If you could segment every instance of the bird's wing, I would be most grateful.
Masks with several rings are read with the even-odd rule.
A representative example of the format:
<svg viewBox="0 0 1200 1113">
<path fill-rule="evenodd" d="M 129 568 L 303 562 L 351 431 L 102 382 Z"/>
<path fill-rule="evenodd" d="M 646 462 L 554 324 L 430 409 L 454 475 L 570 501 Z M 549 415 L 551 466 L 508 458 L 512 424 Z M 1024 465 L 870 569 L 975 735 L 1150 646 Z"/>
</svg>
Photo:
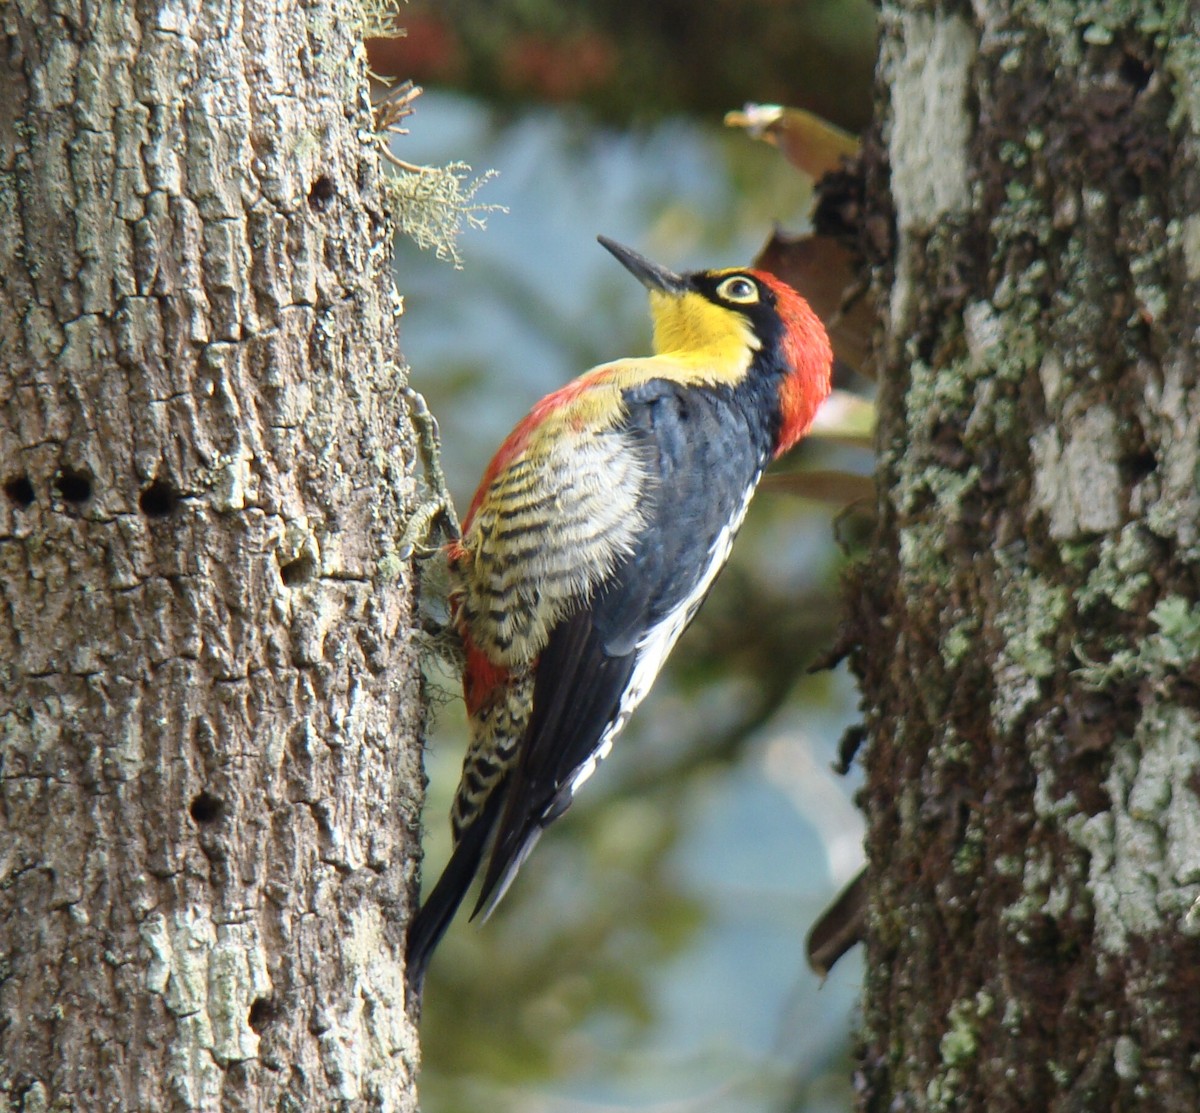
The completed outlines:
<svg viewBox="0 0 1200 1113">
<path fill-rule="evenodd" d="M 495 666 L 521 667 L 536 659 L 556 623 L 591 595 L 621 561 L 628 558 L 646 527 L 644 511 L 648 459 L 623 425 L 618 390 L 599 383 L 591 393 L 609 395 L 598 404 L 601 415 L 568 411 L 543 422 L 486 482 L 477 496 L 462 541 L 462 615 L 473 643 Z M 571 427 L 578 416 L 582 428 Z"/>
<path fill-rule="evenodd" d="M 596 587 L 583 605 L 553 625 L 536 667 L 532 715 L 517 764 L 504 788 L 505 800 L 476 911 L 500 898 L 542 830 L 568 807 L 575 792 L 607 754 L 614 738 L 645 694 L 724 563 L 769 451 L 766 435 L 756 436 L 743 414 L 720 390 L 704 390 L 656 379 L 625 392 L 626 418 L 621 428 L 647 462 L 639 510 L 643 519 L 631 553 Z"/>
</svg>

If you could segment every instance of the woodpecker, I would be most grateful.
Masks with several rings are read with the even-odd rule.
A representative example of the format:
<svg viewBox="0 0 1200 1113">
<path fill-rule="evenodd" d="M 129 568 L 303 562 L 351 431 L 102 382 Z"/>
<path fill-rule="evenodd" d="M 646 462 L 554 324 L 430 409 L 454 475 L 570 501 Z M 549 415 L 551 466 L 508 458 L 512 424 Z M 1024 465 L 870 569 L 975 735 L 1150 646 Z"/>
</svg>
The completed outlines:
<svg viewBox="0 0 1200 1113">
<path fill-rule="evenodd" d="M 515 427 L 487 468 L 456 539 L 448 545 L 453 621 L 462 640 L 470 741 L 451 815 L 454 849 L 445 870 L 413 922 L 408 936 L 407 975 L 410 989 L 419 997 L 428 961 L 481 866 L 484 876 L 472 917 L 498 903 L 544 829 L 568 808 L 647 692 L 725 563 L 763 470 L 804 435 L 830 388 L 832 351 L 825 329 L 805 300 L 785 283 L 762 271 L 739 268 L 676 274 L 602 235 L 598 241 L 649 290 L 654 355 L 602 364 L 546 397 Z"/>
</svg>

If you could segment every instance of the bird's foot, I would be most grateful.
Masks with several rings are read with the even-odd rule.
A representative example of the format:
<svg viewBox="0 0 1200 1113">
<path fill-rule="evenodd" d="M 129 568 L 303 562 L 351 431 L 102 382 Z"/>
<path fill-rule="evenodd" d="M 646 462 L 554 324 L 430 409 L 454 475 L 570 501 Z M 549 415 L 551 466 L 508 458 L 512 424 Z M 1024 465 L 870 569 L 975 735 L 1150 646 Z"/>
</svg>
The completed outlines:
<svg viewBox="0 0 1200 1113">
<path fill-rule="evenodd" d="M 421 393 L 406 385 L 403 392 L 417 439 L 417 447 L 421 459 L 428 496 L 410 515 L 399 544 L 399 554 L 402 560 L 430 558 L 440 550 L 439 544 L 431 544 L 440 529 L 448 540 L 458 540 L 461 534 L 459 521 L 446 482 L 441 462 L 440 436 L 437 422 Z"/>
</svg>

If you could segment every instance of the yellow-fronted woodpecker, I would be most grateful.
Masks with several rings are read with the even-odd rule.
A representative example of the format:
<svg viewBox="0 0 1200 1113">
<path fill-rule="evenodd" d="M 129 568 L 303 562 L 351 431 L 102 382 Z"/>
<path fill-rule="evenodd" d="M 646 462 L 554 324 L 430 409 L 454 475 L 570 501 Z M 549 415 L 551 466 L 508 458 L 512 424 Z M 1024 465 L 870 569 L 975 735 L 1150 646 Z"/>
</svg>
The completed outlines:
<svg viewBox="0 0 1200 1113">
<path fill-rule="evenodd" d="M 509 435 L 486 470 L 449 555 L 454 619 L 465 650 L 464 688 L 471 737 L 452 814 L 454 848 L 450 861 L 410 928 L 407 959 L 409 985 L 419 995 L 428 961 L 482 864 L 483 878 L 474 913 L 498 902 L 545 827 L 565 811 L 645 695 L 725 563 L 763 470 L 805 434 L 830 387 L 832 351 L 824 328 L 805 300 L 777 278 L 752 268 L 676 274 L 601 236 L 599 241 L 649 289 L 655 355 L 603 364 L 540 401 Z"/>
</svg>

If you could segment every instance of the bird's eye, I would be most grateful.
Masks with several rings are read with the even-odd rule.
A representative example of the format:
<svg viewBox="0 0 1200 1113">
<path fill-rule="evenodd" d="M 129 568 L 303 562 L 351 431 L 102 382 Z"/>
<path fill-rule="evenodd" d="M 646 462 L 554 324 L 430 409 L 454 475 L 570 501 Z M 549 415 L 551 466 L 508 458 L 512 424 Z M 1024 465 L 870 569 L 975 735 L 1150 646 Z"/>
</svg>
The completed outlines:
<svg viewBox="0 0 1200 1113">
<path fill-rule="evenodd" d="M 748 304 L 756 302 L 759 298 L 759 292 L 756 284 L 751 280 L 743 276 L 733 276 L 725 280 L 718 286 L 716 291 L 719 297 L 725 300 L 737 303 Z"/>
</svg>

